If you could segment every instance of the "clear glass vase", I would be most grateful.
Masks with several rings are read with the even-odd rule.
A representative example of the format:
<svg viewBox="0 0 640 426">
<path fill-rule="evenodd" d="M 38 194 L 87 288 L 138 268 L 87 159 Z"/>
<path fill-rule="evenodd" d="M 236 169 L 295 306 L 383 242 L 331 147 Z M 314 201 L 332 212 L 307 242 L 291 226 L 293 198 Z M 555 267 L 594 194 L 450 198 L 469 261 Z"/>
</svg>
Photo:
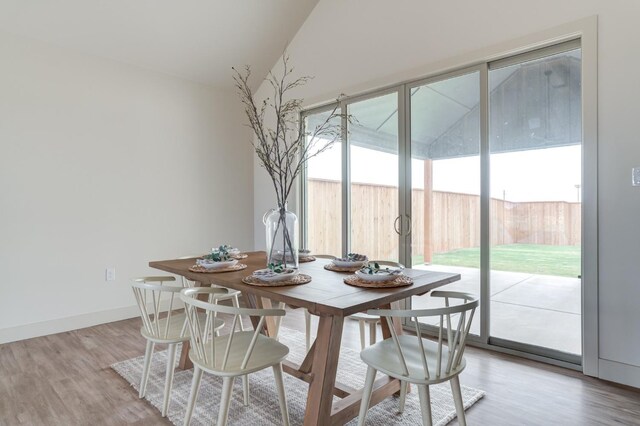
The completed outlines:
<svg viewBox="0 0 640 426">
<path fill-rule="evenodd" d="M 281 263 L 287 268 L 292 268 L 297 269 L 299 265 L 298 258 L 298 217 L 292 212 L 287 210 L 287 202 L 275 209 L 272 209 L 266 212 L 263 218 L 266 234 L 267 265 L 271 263 L 277 264 Z"/>
</svg>

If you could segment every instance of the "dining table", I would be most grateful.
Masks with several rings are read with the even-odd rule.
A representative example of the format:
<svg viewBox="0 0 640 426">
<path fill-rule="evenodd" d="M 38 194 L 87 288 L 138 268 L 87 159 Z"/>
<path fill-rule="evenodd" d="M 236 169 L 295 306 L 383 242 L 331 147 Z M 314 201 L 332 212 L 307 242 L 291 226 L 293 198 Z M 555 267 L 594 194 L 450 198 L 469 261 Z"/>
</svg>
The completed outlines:
<svg viewBox="0 0 640 426">
<path fill-rule="evenodd" d="M 201 286 L 215 285 L 241 291 L 249 308 L 271 308 L 275 303 L 283 303 L 292 307 L 303 308 L 319 318 L 316 338 L 300 366 L 286 360 L 282 363 L 284 371 L 309 384 L 304 421 L 304 425 L 343 425 L 358 415 L 363 390 L 340 382 L 336 377 L 345 317 L 372 309 L 389 309 L 412 296 L 425 294 L 434 289 L 460 279 L 460 274 L 430 271 L 421 269 L 404 268 L 403 274 L 411 278 L 414 284 L 400 287 L 371 289 L 348 285 L 343 281 L 348 274 L 324 269 L 331 260 L 319 258 L 312 262 L 300 263 L 298 272 L 312 277 L 309 283 L 290 286 L 256 286 L 243 283 L 243 279 L 257 270 L 265 268 L 267 263 L 266 252 L 247 252 L 248 257 L 239 261 L 247 268 L 241 270 L 221 273 L 209 273 L 193 272 L 189 268 L 193 266 L 196 258 L 153 261 L 149 262 L 149 267 L 185 277 Z M 386 375 L 375 381 L 370 406 L 377 404 L 387 397 L 400 391 L 400 381 Z M 279 327 L 275 320 L 269 320 L 263 331 L 266 335 L 275 336 Z M 189 368 L 188 344 L 184 344 L 179 367 Z M 402 335 L 403 325 L 400 319 L 396 318 L 391 322 L 395 332 Z M 386 321 L 381 320 L 383 338 L 391 338 L 391 331 Z M 257 319 L 251 318 L 254 327 L 258 326 Z M 334 404 L 334 396 L 339 398 Z"/>
</svg>

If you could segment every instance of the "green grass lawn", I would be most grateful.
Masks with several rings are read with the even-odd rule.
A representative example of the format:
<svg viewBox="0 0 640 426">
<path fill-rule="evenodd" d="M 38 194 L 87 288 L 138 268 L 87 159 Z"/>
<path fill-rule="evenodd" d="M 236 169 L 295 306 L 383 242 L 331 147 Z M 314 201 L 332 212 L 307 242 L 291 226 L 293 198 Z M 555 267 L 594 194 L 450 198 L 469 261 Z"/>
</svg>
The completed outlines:
<svg viewBox="0 0 640 426">
<path fill-rule="evenodd" d="M 580 246 L 559 246 L 528 244 L 509 244 L 511 245 L 492 246 L 490 262 L 493 270 L 530 273 L 548 275 L 576 277 L 580 274 L 580 268 L 581 250 Z M 432 263 L 440 265 L 480 268 L 480 248 L 468 248 L 433 255 Z M 416 256 L 412 259 L 414 264 L 424 263 L 422 256 Z"/>
</svg>

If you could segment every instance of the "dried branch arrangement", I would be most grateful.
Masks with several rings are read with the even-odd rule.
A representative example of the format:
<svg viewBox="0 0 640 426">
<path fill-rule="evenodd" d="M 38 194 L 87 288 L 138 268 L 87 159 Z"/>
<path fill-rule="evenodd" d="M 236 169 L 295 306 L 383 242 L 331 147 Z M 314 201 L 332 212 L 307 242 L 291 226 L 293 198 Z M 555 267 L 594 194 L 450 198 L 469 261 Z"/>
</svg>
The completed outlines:
<svg viewBox="0 0 640 426">
<path fill-rule="evenodd" d="M 338 101 L 333 110 L 324 115 L 322 121 L 312 129 L 307 129 L 299 123 L 303 100 L 289 97 L 290 91 L 307 83 L 312 78 L 308 76 L 294 78 L 289 56 L 285 53 L 282 60 L 283 68 L 282 75 L 277 76 L 270 72 L 266 79 L 273 89 L 273 98 L 257 101 L 249 83 L 251 71 L 249 66 L 245 66 L 243 73 L 233 68 L 235 85 L 248 119 L 248 126 L 254 131 L 255 139 L 252 143 L 258 158 L 272 180 L 276 193 L 278 206 L 283 206 L 290 194 L 296 179 L 304 168 L 307 161 L 330 148 L 342 138 L 342 121 L 345 117 L 350 122 L 352 117 L 341 114 Z M 266 117 L 272 120 L 272 125 L 265 124 L 265 114 L 273 111 L 274 117 Z"/>
</svg>

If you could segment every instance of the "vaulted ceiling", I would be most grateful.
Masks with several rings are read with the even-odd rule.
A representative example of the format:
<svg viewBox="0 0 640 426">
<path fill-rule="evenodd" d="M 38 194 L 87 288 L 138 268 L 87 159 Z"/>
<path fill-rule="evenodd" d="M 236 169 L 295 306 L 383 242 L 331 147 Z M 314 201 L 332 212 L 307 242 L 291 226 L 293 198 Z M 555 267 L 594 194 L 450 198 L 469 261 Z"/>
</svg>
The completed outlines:
<svg viewBox="0 0 640 426">
<path fill-rule="evenodd" d="M 87 54 L 115 60 L 225 89 L 232 88 L 231 66 L 251 65 L 254 76 L 254 87 L 258 86 L 262 79 L 275 63 L 319 0 L 108 0 L 64 0 L 48 1 L 0 0 L 0 31 L 39 40 Z"/>
</svg>

